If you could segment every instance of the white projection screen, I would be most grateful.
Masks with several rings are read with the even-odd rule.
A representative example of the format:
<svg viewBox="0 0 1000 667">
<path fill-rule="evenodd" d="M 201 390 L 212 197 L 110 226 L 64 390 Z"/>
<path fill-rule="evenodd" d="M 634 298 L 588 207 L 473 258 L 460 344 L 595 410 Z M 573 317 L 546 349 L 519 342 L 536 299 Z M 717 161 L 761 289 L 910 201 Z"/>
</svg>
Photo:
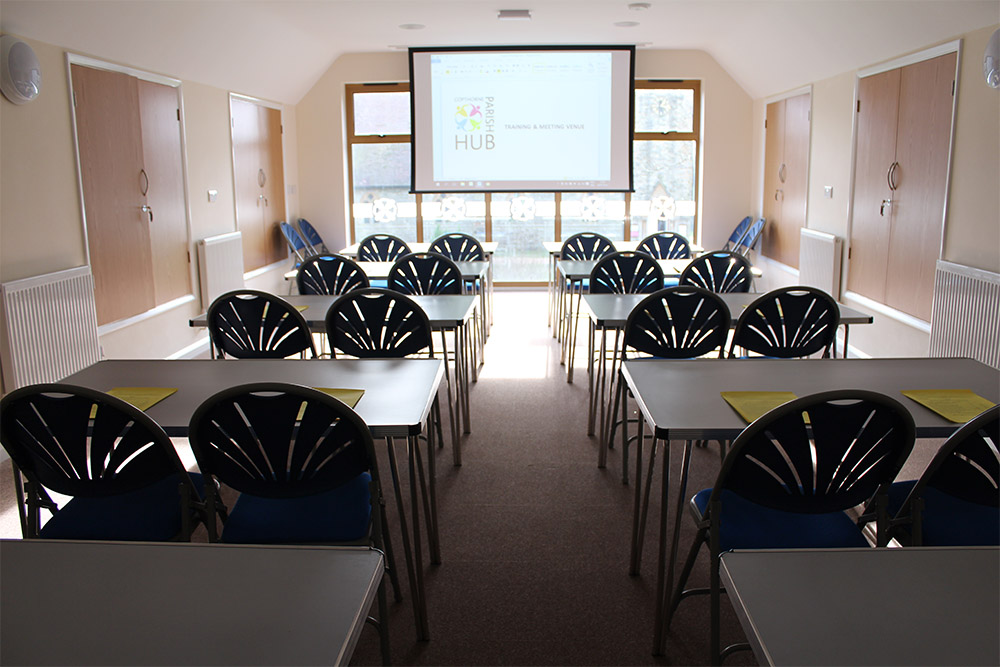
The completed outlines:
<svg viewBox="0 0 1000 667">
<path fill-rule="evenodd" d="M 635 46 L 572 46 L 410 48 L 412 191 L 416 193 L 600 191 L 623 192 L 632 190 L 632 132 Z"/>
</svg>

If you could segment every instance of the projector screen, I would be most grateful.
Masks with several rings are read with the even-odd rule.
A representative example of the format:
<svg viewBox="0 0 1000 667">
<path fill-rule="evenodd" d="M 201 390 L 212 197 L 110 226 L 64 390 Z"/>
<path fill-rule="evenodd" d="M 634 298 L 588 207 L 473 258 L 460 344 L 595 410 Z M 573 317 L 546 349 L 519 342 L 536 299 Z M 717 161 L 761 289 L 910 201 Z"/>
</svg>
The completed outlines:
<svg viewBox="0 0 1000 667">
<path fill-rule="evenodd" d="M 567 191 L 632 191 L 632 110 L 634 86 L 634 46 L 584 47 L 502 47 L 410 48 L 412 171 L 411 191 L 417 193 Z"/>
</svg>

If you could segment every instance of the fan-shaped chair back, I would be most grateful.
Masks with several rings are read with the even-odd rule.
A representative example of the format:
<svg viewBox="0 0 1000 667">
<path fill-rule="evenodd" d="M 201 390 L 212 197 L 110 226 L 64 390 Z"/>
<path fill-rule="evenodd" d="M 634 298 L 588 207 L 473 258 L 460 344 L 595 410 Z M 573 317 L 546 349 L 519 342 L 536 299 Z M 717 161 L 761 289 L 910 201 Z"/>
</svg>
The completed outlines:
<svg viewBox="0 0 1000 667">
<path fill-rule="evenodd" d="M 326 329 L 331 348 L 359 358 L 402 357 L 427 350 L 433 355 L 432 331 L 426 314 L 412 299 L 396 291 L 378 288 L 367 288 L 347 293 L 332 304 L 326 315 Z"/>
<path fill-rule="evenodd" d="M 590 293 L 632 294 L 651 293 L 663 288 L 663 271 L 654 259 L 642 252 L 617 252 L 602 256 L 592 270 L 589 283 Z"/>
<path fill-rule="evenodd" d="M 428 252 L 426 253 L 412 253 L 397 260 L 390 270 L 388 277 L 388 288 L 405 294 L 414 295 L 463 294 L 463 284 L 462 273 L 454 261 L 438 253 Z"/>
<path fill-rule="evenodd" d="M 232 291 L 219 296 L 210 306 L 207 313 L 208 329 L 219 358 L 227 356 L 238 358 L 283 358 L 308 351 L 311 357 L 315 357 L 316 353 L 309 327 L 301 313 L 280 297 L 260 291 L 243 289 Z"/>
<path fill-rule="evenodd" d="M 866 503 L 878 492 L 884 493 L 904 463 L 913 445 L 915 431 L 912 418 L 904 406 L 890 397 L 863 390 L 837 390 L 798 398 L 770 411 L 749 425 L 736 439 L 722 466 L 709 503 L 727 489 L 758 505 L 793 512 L 820 514 L 841 511 Z"/>
<path fill-rule="evenodd" d="M 736 252 L 748 257 L 750 253 L 755 250 L 763 231 L 766 222 L 764 218 L 759 218 L 750 225 L 746 232 L 733 249 Z"/>
<path fill-rule="evenodd" d="M 573 235 L 566 239 L 562 245 L 560 252 L 560 258 L 564 260 L 595 260 L 605 255 L 615 251 L 613 243 L 606 237 L 596 233 L 582 232 Z"/>
<path fill-rule="evenodd" d="M 637 247 L 637 251 L 649 253 L 654 259 L 685 259 L 690 258 L 690 245 L 688 240 L 683 236 L 674 232 L 665 231 L 652 234 L 641 241 Z"/>
<path fill-rule="evenodd" d="M 475 237 L 462 233 L 451 233 L 439 237 L 432 242 L 429 248 L 429 252 L 435 252 L 455 261 L 485 261 L 485 253 L 480 242 Z"/>
<path fill-rule="evenodd" d="M 951 436 L 941 447 L 918 481 L 895 483 L 890 491 L 890 509 L 895 515 L 894 522 L 902 525 L 903 530 L 909 533 L 911 545 L 956 546 L 987 545 L 1000 543 L 1000 417 L 1000 406 L 994 406 L 968 422 Z"/>
<path fill-rule="evenodd" d="M 754 219 L 750 216 L 746 216 L 739 222 L 733 230 L 730 236 L 722 248 L 725 250 L 735 250 L 737 245 L 744 236 L 752 223 Z"/>
<path fill-rule="evenodd" d="M 330 253 L 321 236 L 315 228 L 305 218 L 299 218 L 297 222 L 302 237 L 311 248 L 313 254 L 324 253 Z"/>
<path fill-rule="evenodd" d="M 309 257 L 300 267 L 296 276 L 299 294 L 339 295 L 355 289 L 369 287 L 369 280 L 365 272 L 352 259 L 336 254 L 321 254 Z"/>
<path fill-rule="evenodd" d="M 311 254 L 309 245 L 304 240 L 293 226 L 283 221 L 278 224 L 288 245 L 290 253 L 296 258 L 296 266 L 303 261 Z"/>
<path fill-rule="evenodd" d="M 664 289 L 651 294 L 634 307 L 627 320 L 623 335 L 623 359 L 629 348 L 638 352 L 662 358 L 677 359 L 694 358 L 716 352 L 721 356 L 728 336 L 731 323 L 729 310 L 724 301 L 716 294 L 700 288 L 688 286 L 677 286 Z"/>
<path fill-rule="evenodd" d="M 714 251 L 700 256 L 691 261 L 681 274 L 679 284 L 697 286 L 718 293 L 741 292 L 749 292 L 752 282 L 751 264 L 747 258 L 735 252 L 723 251 Z"/>
<path fill-rule="evenodd" d="M 388 234 L 373 234 L 363 239 L 359 244 L 357 255 L 359 261 L 394 261 L 410 253 L 409 246 L 401 238 Z"/>
<path fill-rule="evenodd" d="M 789 358 L 808 356 L 822 351 L 824 357 L 830 356 L 839 320 L 839 307 L 830 295 L 820 289 L 804 286 L 795 286 L 774 290 L 758 298 L 747 307 L 740 316 L 735 327 L 729 353 L 733 357 L 737 348 L 770 357 Z"/>
<path fill-rule="evenodd" d="M 27 386 L 9 393 L 0 402 L 0 440 L 18 471 L 28 480 L 24 504 L 24 537 L 79 539 L 164 540 L 190 536 L 189 516 L 182 516 L 182 492 L 196 502 L 200 496 L 163 429 L 139 409 L 118 398 L 92 389 L 65 384 L 51 383 Z M 44 505 L 55 509 L 43 488 L 72 497 L 39 532 L 38 508 Z"/>
</svg>

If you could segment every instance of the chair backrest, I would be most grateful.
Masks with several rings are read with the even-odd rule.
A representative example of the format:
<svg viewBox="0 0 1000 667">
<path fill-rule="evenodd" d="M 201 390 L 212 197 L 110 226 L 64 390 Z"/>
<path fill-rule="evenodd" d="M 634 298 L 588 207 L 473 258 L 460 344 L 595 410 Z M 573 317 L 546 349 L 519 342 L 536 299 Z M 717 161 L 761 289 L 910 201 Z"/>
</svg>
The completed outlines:
<svg viewBox="0 0 1000 667">
<path fill-rule="evenodd" d="M 299 294 L 339 295 L 349 291 L 369 286 L 369 280 L 365 272 L 352 259 L 336 254 L 321 254 L 311 256 L 300 266 L 296 276 Z"/>
<path fill-rule="evenodd" d="M 311 357 L 316 357 L 316 351 L 308 325 L 301 313 L 281 297 L 256 290 L 243 289 L 221 294 L 210 306 L 206 315 L 209 332 L 219 358 L 227 356 L 238 358 L 283 358 L 308 351 Z"/>
<path fill-rule="evenodd" d="M 766 222 L 764 218 L 759 218 L 748 227 L 747 231 L 732 250 L 744 256 L 749 256 L 750 253 L 755 250 L 763 231 Z"/>
<path fill-rule="evenodd" d="M 642 252 L 616 252 L 601 257 L 591 271 L 589 287 L 590 293 L 595 294 L 603 293 L 624 294 L 652 293 L 663 288 L 663 270 L 652 257 Z"/>
<path fill-rule="evenodd" d="M 319 390 L 294 384 L 261 382 L 241 385 L 224 390 L 206 399 L 195 411 L 190 421 L 189 440 L 200 470 L 239 492 L 266 498 L 292 498 L 313 495 L 334 489 L 368 471 L 377 480 L 377 466 L 371 434 L 363 420 L 346 404 Z"/>
<path fill-rule="evenodd" d="M 373 234 L 363 239 L 359 244 L 357 255 L 359 261 L 394 261 L 410 253 L 409 246 L 399 237 L 388 234 Z"/>
<path fill-rule="evenodd" d="M 39 485 L 57 493 L 75 497 L 102 498 L 133 492 L 176 474 L 180 484 L 187 485 L 190 499 L 199 497 L 170 440 L 161 427 L 139 409 L 116 397 L 87 388 L 58 383 L 25 386 L 8 394 L 0 401 L 0 441 L 18 470 L 28 480 L 27 507 L 22 515 L 28 517 L 27 525 L 22 525 L 25 537 L 37 537 L 39 501 L 48 496 Z"/>
<path fill-rule="evenodd" d="M 897 512 L 895 521 L 901 521 L 910 534 L 913 545 L 919 545 L 925 542 L 922 536 L 921 500 L 929 487 L 961 501 L 990 508 L 1000 508 L 1000 415 L 1000 406 L 994 406 L 966 423 L 946 440 L 921 476 L 913 486 Z M 982 544 L 986 535 L 984 528 L 993 536 L 985 542 L 996 540 L 996 517 L 994 513 L 992 526 L 975 526 L 970 532 L 968 544 Z M 953 522 L 961 524 L 965 517 L 955 516 Z"/>
<path fill-rule="evenodd" d="M 432 330 L 427 315 L 412 299 L 396 291 L 378 288 L 365 288 L 347 293 L 331 305 L 326 314 L 326 329 L 331 348 L 355 357 L 366 358 L 402 357 L 427 350 L 433 356 Z"/>
<path fill-rule="evenodd" d="M 290 253 L 296 258 L 297 265 L 306 259 L 311 253 L 311 248 L 303 239 L 295 228 L 290 224 L 282 220 L 279 225 L 283 235 L 288 245 Z"/>
<path fill-rule="evenodd" d="M 321 236 L 315 228 L 305 218 L 299 218 L 297 224 L 302 237 L 312 250 L 312 254 L 325 253 L 330 253 Z"/>
<path fill-rule="evenodd" d="M 805 286 L 793 286 L 774 290 L 763 295 L 748 305 L 738 319 L 730 345 L 729 356 L 736 356 L 735 347 L 769 357 L 790 358 L 809 356 L 823 350 L 823 357 L 829 357 L 839 322 L 839 307 L 832 297 L 821 289 Z"/>
<path fill-rule="evenodd" d="M 740 241 L 742 240 L 753 221 L 752 216 L 746 216 L 738 223 L 723 247 L 724 250 L 735 250 Z"/>
<path fill-rule="evenodd" d="M 429 251 L 441 254 L 455 261 L 485 261 L 485 253 L 480 242 L 473 236 L 462 233 L 452 233 L 440 236 L 431 243 Z"/>
<path fill-rule="evenodd" d="M 751 264 L 747 258 L 737 253 L 728 251 L 714 251 L 702 255 L 692 260 L 682 272 L 679 281 L 679 285 L 691 285 L 701 287 L 717 293 L 749 292 L 752 282 Z"/>
<path fill-rule="evenodd" d="M 715 352 L 721 357 L 728 337 L 731 323 L 729 310 L 724 301 L 716 294 L 700 288 L 689 286 L 676 286 L 657 291 L 647 297 L 634 307 L 627 319 L 623 335 L 622 359 L 630 349 L 641 353 L 667 359 L 685 359 L 699 357 Z"/>
<path fill-rule="evenodd" d="M 613 244 L 606 236 L 590 232 L 581 232 L 571 236 L 563 242 L 560 252 L 560 258 L 566 260 L 595 260 L 616 250 Z"/>
<path fill-rule="evenodd" d="M 463 294 L 462 273 L 454 261 L 438 253 L 427 252 L 425 253 L 412 253 L 397 260 L 390 270 L 388 276 L 388 288 L 405 294 L 414 295 Z"/>
<path fill-rule="evenodd" d="M 864 504 L 877 495 L 884 498 L 889 485 L 901 468 L 913 445 L 915 433 L 913 418 L 902 404 L 888 396 L 864 390 L 837 390 L 797 398 L 770 411 L 753 422 L 734 440 L 718 476 L 708 503 L 718 502 L 722 492 L 729 490 L 756 504 L 783 511 L 818 514 L 840 511 Z M 885 501 L 874 503 L 881 508 L 878 519 L 880 545 L 886 541 Z"/>
<path fill-rule="evenodd" d="M 637 247 L 637 251 L 646 252 L 656 259 L 685 259 L 690 258 L 690 245 L 688 240 L 683 236 L 674 232 L 664 231 L 651 234 L 641 241 Z"/>
</svg>

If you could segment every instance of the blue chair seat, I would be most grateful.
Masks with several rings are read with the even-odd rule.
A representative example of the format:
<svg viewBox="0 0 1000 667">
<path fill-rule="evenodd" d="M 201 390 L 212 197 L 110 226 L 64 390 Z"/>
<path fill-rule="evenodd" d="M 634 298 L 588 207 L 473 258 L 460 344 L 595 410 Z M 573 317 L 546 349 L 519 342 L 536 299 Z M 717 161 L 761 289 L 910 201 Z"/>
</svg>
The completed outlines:
<svg viewBox="0 0 1000 667">
<path fill-rule="evenodd" d="M 307 543 L 348 542 L 367 538 L 371 507 L 369 491 L 371 476 L 365 472 L 333 490 L 321 494 L 289 498 L 266 498 L 241 494 L 231 510 L 219 540 L 229 543 Z"/>
<path fill-rule="evenodd" d="M 679 285 L 679 277 L 674 277 L 670 278 L 664 278 L 664 288 L 671 287 L 675 287 Z"/>
<path fill-rule="evenodd" d="M 965 501 L 931 486 L 925 486 L 922 493 L 924 505 L 921 511 L 922 525 L 922 546 L 983 546 L 1000 544 L 1000 508 Z M 892 483 L 889 492 L 889 514 L 895 517 L 917 480 Z"/>
<path fill-rule="evenodd" d="M 148 487 L 120 495 L 100 498 L 76 497 L 66 503 L 39 531 L 39 537 L 51 539 L 150 541 L 171 541 L 180 533 L 182 528 L 181 500 L 178 487 L 181 481 L 181 475 L 171 475 Z M 204 494 L 203 477 L 195 472 L 189 474 L 200 496 Z"/>
<path fill-rule="evenodd" d="M 870 546 L 853 520 L 843 512 L 835 512 L 824 514 L 809 514 L 776 510 L 754 503 L 731 491 L 723 491 L 721 499 L 720 548 L 722 552 L 737 549 L 818 548 L 836 548 L 865 547 Z M 693 502 L 700 513 L 699 519 L 704 516 L 712 489 L 705 489 L 694 495 Z"/>
<path fill-rule="evenodd" d="M 388 289 L 388 280 L 385 278 L 377 278 L 373 279 L 370 279 L 370 287 L 375 287 L 384 289 Z"/>
</svg>

